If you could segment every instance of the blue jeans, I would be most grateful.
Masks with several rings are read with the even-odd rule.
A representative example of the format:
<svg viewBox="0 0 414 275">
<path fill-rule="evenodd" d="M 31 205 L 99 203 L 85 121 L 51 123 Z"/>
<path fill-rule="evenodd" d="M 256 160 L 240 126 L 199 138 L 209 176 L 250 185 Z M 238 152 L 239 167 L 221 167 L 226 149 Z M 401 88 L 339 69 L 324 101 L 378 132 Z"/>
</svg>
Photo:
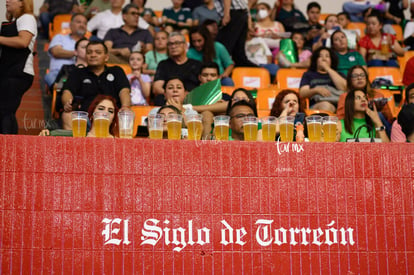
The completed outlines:
<svg viewBox="0 0 414 275">
<path fill-rule="evenodd" d="M 58 70 L 52 70 L 54 71 L 49 71 L 49 73 L 45 75 L 44 79 L 46 84 L 49 86 L 47 87 L 52 87 L 52 86 L 54 83 L 59 72 Z"/>
<path fill-rule="evenodd" d="M 276 76 L 278 69 L 279 71 L 279 66 L 275 64 L 260 64 L 259 66 L 264 68 L 268 70 L 270 74 L 271 78 L 271 79 L 272 84 Z"/>
<path fill-rule="evenodd" d="M 47 12 L 42 12 L 39 16 L 39 20 L 45 36 L 47 37 L 45 38 L 49 38 L 49 23 L 51 23 L 53 19 L 53 15 Z"/>
<path fill-rule="evenodd" d="M 352 1 L 348 2 L 345 2 L 343 5 L 343 11 L 347 12 L 350 16 L 351 22 L 364 22 L 363 18 L 362 13 L 369 8 L 376 6 L 372 4 L 358 4 Z"/>
<path fill-rule="evenodd" d="M 393 59 L 388 60 L 388 61 L 374 59 L 370 61 L 367 64 L 368 67 L 395 67 L 399 68 L 399 64 L 398 64 L 397 60 Z"/>
<path fill-rule="evenodd" d="M 221 79 L 221 85 L 224 86 L 234 86 L 234 82 L 233 82 L 232 78 L 228 77 L 225 77 Z"/>
</svg>

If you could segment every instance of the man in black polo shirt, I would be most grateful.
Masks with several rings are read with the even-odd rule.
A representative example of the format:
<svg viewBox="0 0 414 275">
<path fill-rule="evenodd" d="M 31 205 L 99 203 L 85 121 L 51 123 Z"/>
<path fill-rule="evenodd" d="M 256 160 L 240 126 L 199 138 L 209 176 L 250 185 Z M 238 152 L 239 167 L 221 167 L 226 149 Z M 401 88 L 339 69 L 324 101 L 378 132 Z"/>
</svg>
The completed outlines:
<svg viewBox="0 0 414 275">
<path fill-rule="evenodd" d="M 75 69 L 69 76 L 63 88 L 62 103 L 64 107 L 64 111 L 62 115 L 63 129 L 71 129 L 71 111 L 76 110 L 87 111 L 90 104 L 96 96 L 100 94 L 109 95 L 115 98 L 119 108 L 127 108 L 131 105 L 130 92 L 130 85 L 124 72 L 119 66 L 107 67 L 105 65 L 108 60 L 108 50 L 102 42 L 90 42 L 86 49 L 86 58 L 88 66 L 84 68 Z"/>
<path fill-rule="evenodd" d="M 183 82 L 186 91 L 190 91 L 199 85 L 198 73 L 201 71 L 201 62 L 193 59 L 187 58 L 186 51 L 187 47 L 185 38 L 180 32 L 174 32 L 169 35 L 167 45 L 169 58 L 160 62 L 155 73 L 152 91 L 155 96 L 154 103 L 158 106 L 163 105 L 164 97 L 164 88 L 163 88 L 165 81 L 173 77 L 178 77 Z"/>
<path fill-rule="evenodd" d="M 109 50 L 110 56 L 109 62 L 114 63 L 128 63 L 129 56 L 132 51 L 140 51 L 144 53 L 152 49 L 153 38 L 148 30 L 138 28 L 138 24 L 139 12 L 137 6 L 133 4 L 127 4 L 122 10 L 122 16 L 124 23 L 122 27 L 109 30 L 104 38 L 105 44 Z"/>
</svg>

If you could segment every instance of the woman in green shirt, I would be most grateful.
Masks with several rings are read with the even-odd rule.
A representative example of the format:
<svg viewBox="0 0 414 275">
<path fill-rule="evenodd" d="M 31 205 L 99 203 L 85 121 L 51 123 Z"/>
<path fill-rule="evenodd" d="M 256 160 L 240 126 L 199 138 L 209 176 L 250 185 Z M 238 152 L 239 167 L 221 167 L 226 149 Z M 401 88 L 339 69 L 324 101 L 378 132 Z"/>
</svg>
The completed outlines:
<svg viewBox="0 0 414 275">
<path fill-rule="evenodd" d="M 371 133 L 376 137 L 380 138 L 384 142 L 389 142 L 389 139 L 385 131 L 385 127 L 383 125 L 376 109 L 375 104 L 373 105 L 372 109 L 368 107 L 368 101 L 366 93 L 361 90 L 353 90 L 347 94 L 345 101 L 345 118 L 338 122 L 338 132 L 340 132 L 340 141 L 345 143 L 348 138 L 355 138 L 355 132 L 361 127 L 359 134 L 359 138 L 369 138 Z"/>
<path fill-rule="evenodd" d="M 230 77 L 232 71 L 234 66 L 234 63 L 224 45 L 218 42 L 213 41 L 210 33 L 206 27 L 201 26 L 198 28 L 192 29 L 190 32 L 190 47 L 187 53 L 187 57 L 193 59 L 197 60 L 201 62 L 214 62 L 218 64 L 219 68 L 219 72 L 221 80 L 221 84 L 224 86 L 234 86 L 234 83 Z"/>
</svg>

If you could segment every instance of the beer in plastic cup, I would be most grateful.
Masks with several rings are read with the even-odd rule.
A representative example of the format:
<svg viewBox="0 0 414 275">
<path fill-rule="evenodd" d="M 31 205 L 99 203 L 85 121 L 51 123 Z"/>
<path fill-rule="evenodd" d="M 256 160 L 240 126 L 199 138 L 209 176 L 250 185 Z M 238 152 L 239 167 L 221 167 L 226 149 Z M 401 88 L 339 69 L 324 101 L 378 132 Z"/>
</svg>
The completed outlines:
<svg viewBox="0 0 414 275">
<path fill-rule="evenodd" d="M 110 115 L 108 112 L 104 111 L 98 111 L 93 114 L 94 118 L 93 125 L 95 132 L 95 136 L 99 138 L 104 138 L 108 137 L 109 131 L 109 119 Z"/>
<path fill-rule="evenodd" d="M 87 112 L 79 111 L 74 111 L 71 113 L 72 119 L 72 131 L 73 137 L 85 137 L 86 135 L 87 126 L 88 114 Z"/>
<path fill-rule="evenodd" d="M 279 118 L 280 134 L 280 140 L 284 142 L 292 142 L 294 137 L 294 123 L 295 117 L 291 116 L 287 116 L 285 117 L 281 117 Z"/>
<path fill-rule="evenodd" d="M 162 139 L 163 137 L 163 131 L 164 117 L 166 117 L 162 114 L 153 114 L 155 115 L 151 115 L 148 117 L 148 121 L 149 135 L 150 139 Z"/>
<path fill-rule="evenodd" d="M 335 142 L 336 140 L 336 130 L 337 126 L 338 118 L 334 116 L 326 116 L 328 117 L 323 117 L 323 137 L 325 142 Z"/>
<path fill-rule="evenodd" d="M 133 111 L 129 110 L 123 110 L 118 113 L 119 131 L 120 138 L 132 138 L 135 114 Z"/>
<path fill-rule="evenodd" d="M 243 124 L 244 140 L 247 141 L 257 141 L 258 125 L 258 121 L 257 117 L 252 116 L 248 116 L 243 118 Z"/>
<path fill-rule="evenodd" d="M 263 141 L 275 141 L 276 134 L 276 130 L 277 118 L 273 116 L 269 116 L 261 118 L 262 124 L 262 133 Z"/>
<path fill-rule="evenodd" d="M 173 113 L 167 115 L 167 123 L 168 135 L 168 139 L 173 140 L 180 140 L 181 138 L 182 119 L 182 115 Z"/>
<path fill-rule="evenodd" d="M 186 121 L 188 132 L 188 140 L 200 140 L 202 135 L 203 128 L 202 123 L 202 115 L 198 114 L 189 114 L 191 115 L 186 115 Z"/>
<path fill-rule="evenodd" d="M 229 125 L 230 117 L 225 115 L 214 116 L 214 131 L 215 139 L 218 140 L 222 141 L 230 139 L 229 138 Z"/>
<path fill-rule="evenodd" d="M 312 115 L 314 116 L 306 117 L 307 128 L 308 132 L 308 137 L 310 142 L 319 142 L 323 140 L 321 140 L 322 130 L 322 117 L 317 115 Z"/>
</svg>

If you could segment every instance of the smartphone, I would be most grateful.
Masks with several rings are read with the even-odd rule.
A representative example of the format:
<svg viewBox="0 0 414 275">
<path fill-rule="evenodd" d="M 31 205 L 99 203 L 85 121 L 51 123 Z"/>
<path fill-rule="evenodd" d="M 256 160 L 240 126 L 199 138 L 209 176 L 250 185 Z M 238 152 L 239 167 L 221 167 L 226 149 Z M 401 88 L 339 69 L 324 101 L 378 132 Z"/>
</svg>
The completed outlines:
<svg viewBox="0 0 414 275">
<path fill-rule="evenodd" d="M 368 103 L 368 107 L 373 110 L 373 105 L 375 104 L 377 111 L 381 111 L 384 106 L 393 98 L 391 97 L 387 98 L 383 98 L 383 97 L 381 98 L 375 98 L 369 101 Z"/>
<path fill-rule="evenodd" d="M 296 125 L 297 122 L 301 122 L 299 123 L 304 124 L 305 117 L 305 113 L 299 112 L 295 115 L 294 125 Z"/>
</svg>

